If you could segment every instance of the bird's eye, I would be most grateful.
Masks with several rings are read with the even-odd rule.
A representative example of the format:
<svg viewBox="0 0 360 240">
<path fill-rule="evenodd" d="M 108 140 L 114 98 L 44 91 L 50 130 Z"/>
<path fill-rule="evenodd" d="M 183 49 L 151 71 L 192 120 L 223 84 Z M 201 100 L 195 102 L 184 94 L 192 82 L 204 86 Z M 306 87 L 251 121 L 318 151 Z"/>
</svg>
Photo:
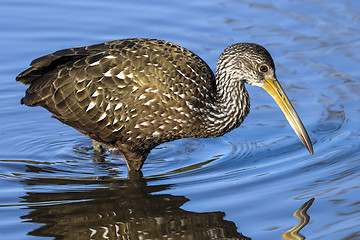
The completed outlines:
<svg viewBox="0 0 360 240">
<path fill-rule="evenodd" d="M 259 69 L 261 72 L 268 72 L 269 69 L 267 65 L 261 65 Z"/>
</svg>

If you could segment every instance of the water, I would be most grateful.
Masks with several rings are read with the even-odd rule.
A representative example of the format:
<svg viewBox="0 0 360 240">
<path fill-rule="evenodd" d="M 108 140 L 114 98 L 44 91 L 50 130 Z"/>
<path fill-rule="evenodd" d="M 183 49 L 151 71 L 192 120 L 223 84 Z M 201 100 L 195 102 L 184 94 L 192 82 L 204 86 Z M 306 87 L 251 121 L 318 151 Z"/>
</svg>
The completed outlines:
<svg viewBox="0 0 360 240">
<path fill-rule="evenodd" d="M 305 239 L 360 239 L 359 179 L 360 161 L 359 147 L 360 113 L 360 36 L 360 4 L 355 1 L 306 1 L 284 0 L 274 2 L 264 1 L 251 2 L 246 0 L 188 1 L 88 1 L 2 0 L 0 10 L 0 114 L 0 239 L 148 239 L 222 239 L 282 239 Z M 63 48 L 93 44 L 127 37 L 147 37 L 163 39 L 177 43 L 197 53 L 214 69 L 218 56 L 225 47 L 236 42 L 254 42 L 264 45 L 271 53 L 276 63 L 278 77 L 305 125 L 314 144 L 314 155 L 310 155 L 297 138 L 276 105 L 262 89 L 248 86 L 252 102 L 251 112 L 241 127 L 222 137 L 214 139 L 185 139 L 161 145 L 152 151 L 143 168 L 143 178 L 128 178 L 126 164 L 115 156 L 106 155 L 104 163 L 91 149 L 91 141 L 74 130 L 51 118 L 51 114 L 41 108 L 31 108 L 18 104 L 26 88 L 15 81 L 15 76 L 27 67 L 32 59 Z M 285 233 L 294 227 L 295 233 Z"/>
</svg>

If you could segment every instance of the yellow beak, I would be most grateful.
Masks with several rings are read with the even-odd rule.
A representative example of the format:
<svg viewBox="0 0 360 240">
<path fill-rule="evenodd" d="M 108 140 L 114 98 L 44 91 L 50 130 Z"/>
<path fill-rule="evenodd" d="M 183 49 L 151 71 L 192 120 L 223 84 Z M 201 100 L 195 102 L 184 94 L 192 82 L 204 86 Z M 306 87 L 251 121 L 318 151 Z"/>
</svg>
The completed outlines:
<svg viewBox="0 0 360 240">
<path fill-rule="evenodd" d="M 313 154 L 313 147 L 307 132 L 300 119 L 288 98 L 280 84 L 277 80 L 269 79 L 265 79 L 265 84 L 261 87 L 269 93 L 276 102 L 284 114 L 289 123 L 301 141 L 306 147 L 311 154 Z"/>
</svg>

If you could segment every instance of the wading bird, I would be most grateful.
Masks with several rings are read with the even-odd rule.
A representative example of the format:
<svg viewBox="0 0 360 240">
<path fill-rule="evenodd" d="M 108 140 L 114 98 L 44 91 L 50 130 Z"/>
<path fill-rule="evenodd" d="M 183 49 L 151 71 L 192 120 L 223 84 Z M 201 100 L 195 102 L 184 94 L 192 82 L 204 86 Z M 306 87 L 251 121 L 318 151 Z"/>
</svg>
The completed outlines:
<svg viewBox="0 0 360 240">
<path fill-rule="evenodd" d="M 297 135 L 310 153 L 313 153 L 312 144 L 302 123 L 276 77 L 273 59 L 265 48 L 253 43 L 239 43 L 227 47 L 220 56 L 217 63 L 215 76 L 209 66 L 196 54 L 178 45 L 165 41 L 153 39 L 133 38 L 113 41 L 95 45 L 64 49 L 31 61 L 31 67 L 17 76 L 16 80 L 29 86 L 21 103 L 30 106 L 42 106 L 52 113 L 55 118 L 91 138 L 95 149 L 107 148 L 111 153 L 123 156 L 130 170 L 140 170 L 149 152 L 159 144 L 177 139 L 192 137 L 199 138 L 218 137 L 240 126 L 250 109 L 250 102 L 245 83 L 263 88 L 274 98 Z"/>
</svg>

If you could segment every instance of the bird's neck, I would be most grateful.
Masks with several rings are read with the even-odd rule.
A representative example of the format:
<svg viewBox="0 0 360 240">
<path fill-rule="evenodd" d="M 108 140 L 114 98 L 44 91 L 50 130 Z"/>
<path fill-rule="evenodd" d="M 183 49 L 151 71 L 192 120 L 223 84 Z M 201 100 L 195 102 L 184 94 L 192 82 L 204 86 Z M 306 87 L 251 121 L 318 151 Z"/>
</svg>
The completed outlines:
<svg viewBox="0 0 360 240">
<path fill-rule="evenodd" d="M 220 71 L 218 67 L 216 74 L 216 94 L 215 101 L 207 118 L 207 125 L 211 135 L 215 137 L 220 136 L 226 133 L 239 126 L 243 121 L 249 112 L 250 110 L 250 105 L 249 96 L 247 91 L 244 85 L 244 82 L 237 79 L 232 79 L 232 75 L 224 71 Z"/>
</svg>

